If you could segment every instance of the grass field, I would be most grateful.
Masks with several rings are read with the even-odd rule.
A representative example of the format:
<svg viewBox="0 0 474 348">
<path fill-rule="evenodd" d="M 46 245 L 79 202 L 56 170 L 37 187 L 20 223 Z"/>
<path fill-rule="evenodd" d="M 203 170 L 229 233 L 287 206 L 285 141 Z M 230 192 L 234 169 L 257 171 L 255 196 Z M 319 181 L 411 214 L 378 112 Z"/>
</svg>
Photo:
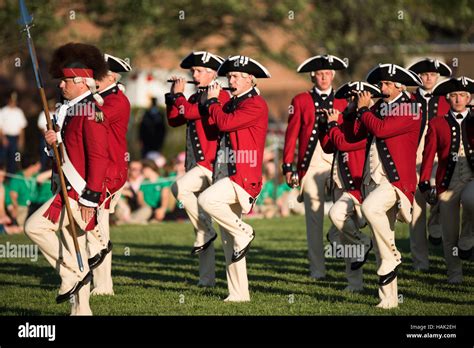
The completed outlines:
<svg viewBox="0 0 474 348">
<path fill-rule="evenodd" d="M 397 244 L 402 253 L 404 261 L 399 274 L 399 292 L 404 302 L 396 309 L 388 311 L 373 307 L 378 303 L 375 267 L 375 259 L 373 252 L 364 268 L 365 292 L 358 294 L 345 293 L 344 261 L 340 259 L 327 259 L 328 274 L 326 280 L 317 282 L 308 276 L 308 265 L 306 257 L 306 236 L 303 216 L 280 219 L 251 221 L 257 232 L 257 236 L 248 255 L 248 270 L 252 302 L 246 303 L 225 303 L 221 300 L 227 296 L 223 254 L 220 239 L 216 240 L 217 286 L 211 289 L 196 287 L 198 259 L 189 255 L 194 236 L 189 223 L 168 223 L 145 226 L 131 226 L 113 227 L 112 238 L 114 244 L 113 273 L 115 297 L 91 297 L 91 305 L 94 315 L 474 315 L 474 264 L 465 262 L 464 267 L 465 278 L 463 285 L 450 285 L 446 283 L 445 268 L 440 247 L 431 247 L 431 269 L 428 274 L 412 271 L 407 226 L 399 224 L 397 232 Z M 59 277 L 40 254 L 37 262 L 16 258 L 0 258 L 0 315 L 69 315 L 69 304 L 54 304 L 59 284 Z M 0 243 L 32 243 L 24 236 L 0 236 Z"/>
</svg>

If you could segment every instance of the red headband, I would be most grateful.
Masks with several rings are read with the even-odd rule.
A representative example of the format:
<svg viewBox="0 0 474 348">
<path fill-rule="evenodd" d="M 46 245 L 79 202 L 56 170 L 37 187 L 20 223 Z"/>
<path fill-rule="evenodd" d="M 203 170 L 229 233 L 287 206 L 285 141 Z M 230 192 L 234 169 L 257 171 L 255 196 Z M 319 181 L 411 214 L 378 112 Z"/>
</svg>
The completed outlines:
<svg viewBox="0 0 474 348">
<path fill-rule="evenodd" d="M 78 68 L 63 68 L 62 71 L 63 77 L 66 78 L 80 77 L 87 78 L 93 78 L 93 71 L 92 69 Z"/>
</svg>

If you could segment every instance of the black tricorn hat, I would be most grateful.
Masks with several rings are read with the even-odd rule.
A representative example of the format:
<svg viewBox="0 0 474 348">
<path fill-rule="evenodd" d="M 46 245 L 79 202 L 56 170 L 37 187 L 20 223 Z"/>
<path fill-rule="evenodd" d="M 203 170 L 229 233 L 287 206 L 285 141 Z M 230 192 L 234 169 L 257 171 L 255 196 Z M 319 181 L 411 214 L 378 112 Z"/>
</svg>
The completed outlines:
<svg viewBox="0 0 474 348">
<path fill-rule="evenodd" d="M 229 72 L 244 72 L 252 75 L 257 78 L 267 78 L 271 77 L 269 71 L 261 64 L 255 60 L 251 58 L 244 56 L 240 55 L 236 55 L 227 58 L 222 64 L 218 70 L 218 76 L 225 76 Z"/>
<path fill-rule="evenodd" d="M 181 61 L 180 67 L 184 69 L 189 69 L 194 66 L 206 67 L 211 69 L 217 71 L 224 60 L 222 57 L 218 56 L 206 51 L 200 51 L 196 52 L 192 52 Z"/>
<path fill-rule="evenodd" d="M 429 72 L 436 72 L 443 76 L 449 77 L 452 73 L 450 67 L 446 64 L 436 59 L 426 58 L 413 64 L 409 67 L 407 69 L 412 71 L 418 74 Z"/>
<path fill-rule="evenodd" d="M 462 77 L 448 79 L 437 84 L 433 89 L 433 95 L 445 95 L 452 92 L 463 91 L 473 94 L 474 92 L 474 80 L 464 76 L 460 76 Z"/>
<path fill-rule="evenodd" d="M 104 54 L 104 58 L 108 65 L 109 70 L 116 73 L 124 72 L 128 72 L 132 70 L 132 68 L 128 62 L 122 59 L 108 54 Z"/>
<path fill-rule="evenodd" d="M 69 43 L 57 48 L 53 53 L 52 59 L 49 68 L 49 72 L 53 78 L 74 77 L 88 77 L 100 80 L 107 74 L 108 68 L 107 64 L 101 51 L 96 47 L 92 45 L 80 43 Z"/>
<path fill-rule="evenodd" d="M 363 91 L 367 91 L 371 93 L 373 98 L 377 98 L 382 97 L 380 89 L 378 87 L 363 81 L 356 81 L 352 82 L 348 82 L 339 87 L 335 93 L 335 98 L 340 99 L 344 99 L 351 96 L 353 92 Z"/>
<path fill-rule="evenodd" d="M 300 73 L 312 72 L 320 70 L 342 70 L 347 68 L 348 64 L 341 59 L 333 55 L 319 55 L 308 58 L 297 68 L 297 72 Z"/>
<path fill-rule="evenodd" d="M 382 81 L 388 81 L 397 82 L 402 84 L 406 86 L 422 86 L 423 83 L 419 76 L 415 73 L 402 67 L 395 64 L 379 64 L 369 72 L 366 78 L 366 81 L 372 84 L 376 84 Z"/>
</svg>

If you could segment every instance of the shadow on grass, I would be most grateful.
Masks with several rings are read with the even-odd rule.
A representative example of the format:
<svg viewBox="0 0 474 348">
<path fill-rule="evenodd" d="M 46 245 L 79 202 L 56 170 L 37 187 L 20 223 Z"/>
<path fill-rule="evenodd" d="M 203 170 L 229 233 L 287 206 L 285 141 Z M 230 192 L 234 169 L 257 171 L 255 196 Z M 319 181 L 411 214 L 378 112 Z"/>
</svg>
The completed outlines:
<svg viewBox="0 0 474 348">
<path fill-rule="evenodd" d="M 15 276 L 22 276 L 29 277 L 33 276 L 39 279 L 40 285 L 35 285 L 28 284 L 25 286 L 34 286 L 42 288 L 49 290 L 59 284 L 60 280 L 58 275 L 52 267 L 46 266 L 41 266 L 37 264 L 32 265 L 31 263 L 17 263 L 13 262 L 8 264 L 8 266 L 0 268 L 0 279 L 4 279 L 4 275 Z M 2 285 L 7 284 L 3 280 Z M 14 284 L 19 285 L 18 282 Z"/>
<path fill-rule="evenodd" d="M 326 258 L 327 277 L 322 280 L 315 280 L 309 277 L 306 243 L 299 240 L 284 237 L 268 241 L 278 240 L 278 249 L 261 247 L 265 240 L 251 248 L 247 258 L 247 265 L 250 291 L 262 295 L 277 295 L 286 296 L 290 294 L 309 296 L 319 301 L 360 304 L 361 296 L 370 296 L 377 300 L 377 283 L 378 277 L 375 272 L 375 258 L 372 250 L 364 270 L 365 290 L 361 293 L 353 296 L 342 291 L 348 283 L 345 277 L 345 264 L 343 259 Z M 113 258 L 113 273 L 115 285 L 122 287 L 138 287 L 168 292 L 194 292 L 198 295 L 211 296 L 227 294 L 227 286 L 224 255 L 221 247 L 216 248 L 216 274 L 217 286 L 213 289 L 203 289 L 196 286 L 199 276 L 199 257 L 189 255 L 191 247 L 187 245 L 132 243 L 123 240 L 115 244 Z M 397 246 L 403 254 L 403 261 L 399 277 L 400 292 L 408 299 L 412 298 L 426 303 L 445 303 L 470 306 L 474 304 L 472 300 L 456 299 L 455 292 L 467 294 L 472 290 L 465 285 L 459 288 L 439 282 L 440 275 L 445 276 L 445 266 L 440 249 L 430 250 L 431 269 L 429 273 L 413 272 L 408 238 L 397 239 Z M 10 262 L 0 269 L 0 279 L 11 278 L 17 276 L 25 277 L 25 281 L 11 282 L 2 282 L 3 286 L 17 286 L 50 291 L 55 291 L 59 286 L 60 281 L 56 271 L 42 260 L 42 264 Z M 410 286 L 411 281 L 423 284 L 444 293 L 417 293 L 417 289 Z M 0 307 L 0 312 L 13 313 L 26 313 L 26 309 L 18 307 L 14 304 Z M 27 284 L 27 277 L 39 278 L 39 284 Z M 41 315 L 46 313 L 33 310 L 28 311 L 27 315 Z M 120 252 L 124 247 L 128 247 L 130 252 L 129 257 Z M 282 250 L 284 242 L 288 242 L 288 248 Z M 468 265 L 466 270 L 472 271 L 472 267 Z"/>
</svg>

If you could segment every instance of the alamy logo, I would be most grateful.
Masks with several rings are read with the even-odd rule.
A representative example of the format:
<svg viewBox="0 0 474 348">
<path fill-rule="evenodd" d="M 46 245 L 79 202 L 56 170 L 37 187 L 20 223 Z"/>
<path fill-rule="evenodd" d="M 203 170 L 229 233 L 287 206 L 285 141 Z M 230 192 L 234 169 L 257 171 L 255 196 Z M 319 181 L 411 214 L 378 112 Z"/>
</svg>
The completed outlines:
<svg viewBox="0 0 474 348">
<path fill-rule="evenodd" d="M 50 341 L 55 341 L 55 325 L 40 325 L 30 324 L 27 322 L 23 325 L 19 325 L 18 330 L 18 338 L 46 338 Z"/>
<path fill-rule="evenodd" d="M 65 108 L 66 114 L 67 116 L 80 117 L 87 117 L 90 121 L 95 117 L 96 111 L 96 102 L 87 100 L 85 101 L 81 101 L 69 106 L 66 102 L 65 104 L 59 103 L 56 104 L 56 113 L 59 114 L 61 107 Z"/>
<path fill-rule="evenodd" d="M 235 151 L 227 147 L 226 146 L 225 150 L 219 150 L 217 154 L 217 163 L 229 163 L 233 164 L 240 163 L 245 163 L 250 165 L 250 167 L 257 167 L 257 151 L 253 150 L 239 150 Z"/>
<path fill-rule="evenodd" d="M 361 261 L 364 259 L 365 251 L 365 246 L 361 244 L 339 244 L 334 242 L 325 246 L 325 258 L 344 258 L 357 259 L 357 261 Z"/>
<path fill-rule="evenodd" d="M 389 116 L 396 117 L 409 117 L 414 120 L 418 120 L 421 116 L 421 108 L 419 103 L 413 102 L 405 102 L 407 103 L 395 104 L 388 104 L 386 103 L 382 104 L 379 110 L 380 115 L 385 117 Z"/>
<path fill-rule="evenodd" d="M 0 258 L 29 258 L 32 262 L 36 262 L 38 259 L 38 246 L 31 244 L 11 244 L 10 242 L 6 242 L 6 244 L 0 244 Z"/>
</svg>

